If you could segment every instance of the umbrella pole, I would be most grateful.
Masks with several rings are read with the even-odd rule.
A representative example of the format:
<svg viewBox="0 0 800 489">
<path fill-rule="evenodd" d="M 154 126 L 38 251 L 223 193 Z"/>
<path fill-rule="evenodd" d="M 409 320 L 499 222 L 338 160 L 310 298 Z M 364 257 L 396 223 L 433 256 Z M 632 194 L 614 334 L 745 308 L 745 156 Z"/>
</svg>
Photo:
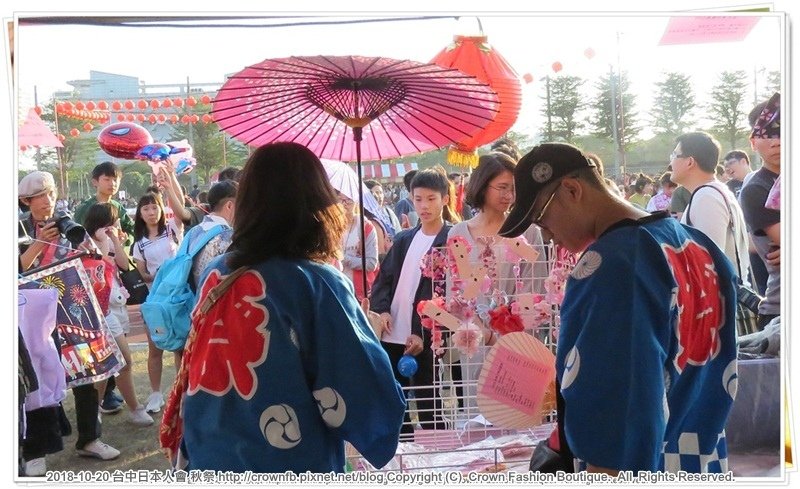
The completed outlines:
<svg viewBox="0 0 800 489">
<path fill-rule="evenodd" d="M 360 239 L 362 270 L 362 284 L 365 297 L 369 297 L 367 282 L 366 257 L 365 253 L 366 249 L 365 240 L 365 217 L 363 195 L 363 180 L 361 160 L 361 151 L 362 127 L 354 127 L 353 131 L 356 148 L 357 167 L 358 177 L 359 209 L 360 231 Z"/>
</svg>

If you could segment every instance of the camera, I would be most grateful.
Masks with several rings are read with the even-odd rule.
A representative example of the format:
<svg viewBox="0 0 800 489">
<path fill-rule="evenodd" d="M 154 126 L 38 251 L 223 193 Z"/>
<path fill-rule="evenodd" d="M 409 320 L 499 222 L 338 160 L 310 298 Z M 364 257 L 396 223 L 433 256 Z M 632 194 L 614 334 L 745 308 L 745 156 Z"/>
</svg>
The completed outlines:
<svg viewBox="0 0 800 489">
<path fill-rule="evenodd" d="M 71 216 L 68 212 L 61 210 L 63 211 L 58 211 L 46 222 L 55 222 L 59 232 L 69 240 L 72 244 L 76 246 L 83 242 L 86 236 L 86 232 L 84 227 L 72 220 Z"/>
<path fill-rule="evenodd" d="M 759 305 L 763 299 L 755 290 L 743 284 L 738 284 L 737 296 L 738 302 L 751 311 L 758 314 Z"/>
</svg>

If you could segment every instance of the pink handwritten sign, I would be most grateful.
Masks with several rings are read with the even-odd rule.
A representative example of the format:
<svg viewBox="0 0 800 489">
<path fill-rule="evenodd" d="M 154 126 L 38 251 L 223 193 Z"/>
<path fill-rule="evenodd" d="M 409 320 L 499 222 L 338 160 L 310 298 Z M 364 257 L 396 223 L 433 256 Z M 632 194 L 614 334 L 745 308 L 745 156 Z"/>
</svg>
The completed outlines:
<svg viewBox="0 0 800 489">
<path fill-rule="evenodd" d="M 555 372 L 553 364 L 527 357 L 498 344 L 493 363 L 483 384 L 481 393 L 492 399 L 510 406 L 530 416 L 536 415 L 539 411 L 546 389 L 552 380 Z"/>
<path fill-rule="evenodd" d="M 658 45 L 669 45 L 740 41 L 746 38 L 759 19 L 758 17 L 718 16 L 700 16 L 696 17 L 672 17 L 669 22 Z"/>
</svg>

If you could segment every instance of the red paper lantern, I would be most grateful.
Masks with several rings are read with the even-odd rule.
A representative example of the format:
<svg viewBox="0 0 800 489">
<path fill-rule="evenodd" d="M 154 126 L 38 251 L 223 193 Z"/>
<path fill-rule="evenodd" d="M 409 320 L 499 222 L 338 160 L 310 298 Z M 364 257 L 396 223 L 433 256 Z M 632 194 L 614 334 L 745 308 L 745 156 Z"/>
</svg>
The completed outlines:
<svg viewBox="0 0 800 489">
<path fill-rule="evenodd" d="M 586 49 L 585 48 L 584 55 L 586 58 L 591 60 L 595 55 L 596 54 L 594 50 L 590 47 Z"/>
<path fill-rule="evenodd" d="M 80 131 L 76 128 L 74 128 L 70 130 L 70 135 L 73 137 L 77 137 L 80 135 Z"/>
<path fill-rule="evenodd" d="M 105 101 L 100 100 L 97 104 L 98 109 L 103 110 L 108 110 L 109 106 L 109 104 Z"/>
<path fill-rule="evenodd" d="M 41 116 L 42 112 L 42 108 L 40 106 L 36 106 L 34 107 L 34 111 L 37 115 Z"/>
<path fill-rule="evenodd" d="M 66 140 L 66 136 L 62 135 L 64 134 L 59 133 L 57 136 L 59 141 L 64 142 Z"/>
<path fill-rule="evenodd" d="M 478 147 L 496 140 L 508 131 L 516 121 L 521 107 L 521 87 L 518 74 L 496 50 L 488 44 L 486 36 L 454 36 L 454 43 L 441 51 L 432 59 L 432 63 L 449 68 L 455 68 L 470 75 L 487 84 L 498 94 L 499 104 L 498 111 L 493 121 L 474 135 L 459 140 L 455 146 L 448 151 L 448 161 L 452 164 L 471 167 L 477 166 L 478 158 L 476 151 Z"/>
<path fill-rule="evenodd" d="M 182 107 L 184 102 L 182 98 L 175 98 L 174 97 L 173 102 L 176 107 Z"/>
<path fill-rule="evenodd" d="M 137 106 L 138 108 L 143 110 L 147 108 L 148 106 L 148 104 L 146 100 L 140 100 L 137 102 Z"/>
<path fill-rule="evenodd" d="M 121 122 L 126 120 L 126 118 L 125 114 L 118 114 L 117 117 L 117 121 L 119 121 Z"/>
<path fill-rule="evenodd" d="M 84 124 L 83 128 L 86 132 L 90 132 L 93 130 L 93 126 L 92 124 L 87 122 L 87 123 Z"/>
<path fill-rule="evenodd" d="M 67 111 L 72 111 L 74 107 L 74 105 L 70 102 L 68 101 L 64 103 L 64 109 Z"/>
<path fill-rule="evenodd" d="M 96 104 L 92 101 L 88 101 L 85 105 L 86 109 L 91 111 L 96 109 Z"/>
<path fill-rule="evenodd" d="M 198 115 L 192 115 L 191 118 L 191 123 L 195 124 L 195 123 L 199 122 L 200 119 Z"/>
<path fill-rule="evenodd" d="M 29 146 L 22 144 L 24 145 L 20 145 L 20 150 L 23 152 L 27 151 L 28 147 Z"/>
<path fill-rule="evenodd" d="M 131 122 L 132 122 L 135 120 L 135 116 L 132 114 L 126 114 L 125 117 L 126 121 Z"/>
<path fill-rule="evenodd" d="M 56 113 L 63 113 L 64 109 L 64 104 L 62 103 L 56 103 L 55 107 Z"/>
<path fill-rule="evenodd" d="M 179 122 L 179 118 L 178 116 L 173 114 L 174 115 L 171 115 L 169 119 L 171 123 L 177 123 Z"/>
<path fill-rule="evenodd" d="M 154 99 L 150 101 L 150 106 L 152 109 L 156 109 L 159 108 L 160 104 L 158 100 Z"/>
<path fill-rule="evenodd" d="M 197 103 L 196 99 L 192 96 L 191 96 L 186 99 L 186 104 L 190 107 L 194 107 Z"/>
<path fill-rule="evenodd" d="M 115 111 L 119 111 L 121 110 L 123 105 L 122 104 L 120 101 L 113 101 L 111 105 L 112 109 Z"/>
<path fill-rule="evenodd" d="M 137 114 L 136 116 L 136 120 L 140 122 L 144 122 L 146 119 L 145 115 L 143 114 Z"/>
<path fill-rule="evenodd" d="M 211 100 L 210 96 L 206 95 L 203 95 L 200 100 L 202 104 L 209 104 Z"/>
<path fill-rule="evenodd" d="M 131 100 L 126 100 L 124 104 L 124 105 L 127 110 L 131 110 L 134 109 L 135 105 L 133 101 Z"/>
<path fill-rule="evenodd" d="M 159 114 L 157 117 L 159 123 L 164 123 L 166 120 L 166 115 L 164 114 Z"/>
<path fill-rule="evenodd" d="M 171 99 L 167 98 L 162 101 L 161 106 L 164 108 L 169 108 L 173 106 L 173 103 Z"/>
<path fill-rule="evenodd" d="M 156 115 L 152 114 L 150 114 L 148 118 L 148 120 L 151 124 L 155 124 L 157 120 L 157 119 Z"/>
<path fill-rule="evenodd" d="M 190 122 L 191 119 L 190 116 L 186 115 L 183 115 L 181 118 L 181 122 L 185 124 Z"/>
<path fill-rule="evenodd" d="M 523 75 L 523 80 L 528 84 L 533 82 L 534 80 L 533 76 L 529 73 L 527 73 Z"/>
<path fill-rule="evenodd" d="M 205 123 L 209 123 L 213 122 L 213 119 L 211 115 L 209 114 L 204 114 L 201 119 Z"/>
<path fill-rule="evenodd" d="M 552 64 L 552 70 L 556 73 L 557 73 L 563 69 L 563 64 L 557 61 Z"/>
<path fill-rule="evenodd" d="M 77 101 L 74 105 L 77 110 L 84 110 L 85 108 L 85 104 L 81 101 Z"/>
</svg>

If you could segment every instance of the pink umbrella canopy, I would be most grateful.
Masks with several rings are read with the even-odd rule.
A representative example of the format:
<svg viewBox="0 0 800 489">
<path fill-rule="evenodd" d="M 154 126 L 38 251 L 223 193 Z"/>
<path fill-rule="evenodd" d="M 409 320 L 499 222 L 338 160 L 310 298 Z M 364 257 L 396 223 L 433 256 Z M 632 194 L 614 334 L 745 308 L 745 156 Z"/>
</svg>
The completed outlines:
<svg viewBox="0 0 800 489">
<path fill-rule="evenodd" d="M 225 131 L 244 143 L 257 146 L 276 141 L 292 141 L 305 145 L 320 157 L 343 161 L 365 161 L 380 160 L 434 150 L 470 136 L 493 121 L 498 109 L 498 97 L 491 87 L 457 70 L 412 61 L 373 57 L 349 56 L 314 56 L 269 59 L 253 65 L 230 77 L 220 90 L 213 103 L 214 121 Z"/>
<path fill-rule="evenodd" d="M 31 108 L 28 113 L 26 119 L 19 128 L 18 135 L 18 147 L 63 147 L 62 143 L 36 113 L 35 109 Z"/>
</svg>

